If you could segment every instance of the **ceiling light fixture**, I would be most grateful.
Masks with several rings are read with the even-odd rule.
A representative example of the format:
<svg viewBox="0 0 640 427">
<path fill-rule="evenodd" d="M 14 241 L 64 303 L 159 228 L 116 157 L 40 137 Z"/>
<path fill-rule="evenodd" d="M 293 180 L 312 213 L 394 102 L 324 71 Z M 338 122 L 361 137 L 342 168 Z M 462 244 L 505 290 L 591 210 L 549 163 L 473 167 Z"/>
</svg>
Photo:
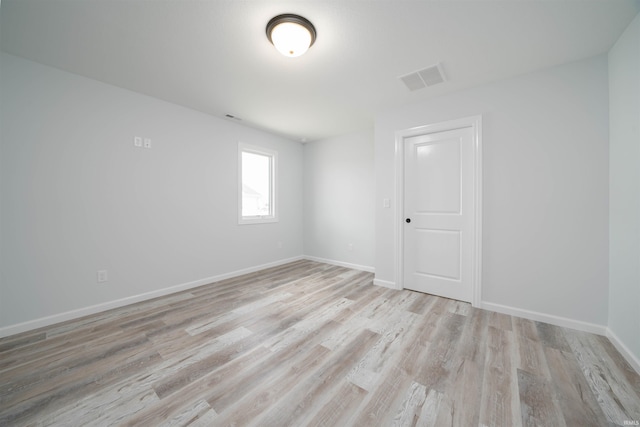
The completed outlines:
<svg viewBox="0 0 640 427">
<path fill-rule="evenodd" d="M 267 37 L 280 53 L 288 57 L 297 57 L 303 54 L 314 44 L 316 37 L 316 30 L 312 23 L 304 17 L 293 14 L 283 14 L 275 17 L 270 20 L 267 25 L 266 30 Z"/>
</svg>

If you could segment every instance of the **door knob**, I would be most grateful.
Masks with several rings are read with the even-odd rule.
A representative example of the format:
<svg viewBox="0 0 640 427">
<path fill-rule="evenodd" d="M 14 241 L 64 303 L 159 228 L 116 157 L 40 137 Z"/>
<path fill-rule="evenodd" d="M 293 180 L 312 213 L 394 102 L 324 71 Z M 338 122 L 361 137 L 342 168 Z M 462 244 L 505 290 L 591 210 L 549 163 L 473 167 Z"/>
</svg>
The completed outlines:
<svg viewBox="0 0 640 427">
<path fill-rule="evenodd" d="M 405 222 L 406 220 L 406 223 L 410 223 L 411 221 L 411 219 L 410 218 L 406 218 Z"/>
</svg>

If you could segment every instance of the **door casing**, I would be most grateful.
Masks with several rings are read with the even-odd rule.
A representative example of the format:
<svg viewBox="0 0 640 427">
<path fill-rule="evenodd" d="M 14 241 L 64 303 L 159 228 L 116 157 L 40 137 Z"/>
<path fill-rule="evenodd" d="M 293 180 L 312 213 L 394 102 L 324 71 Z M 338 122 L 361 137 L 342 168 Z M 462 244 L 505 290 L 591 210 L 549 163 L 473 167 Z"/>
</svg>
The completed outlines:
<svg viewBox="0 0 640 427">
<path fill-rule="evenodd" d="M 473 307 L 480 307 L 481 303 L 482 273 L 482 128 L 482 115 L 473 116 L 420 126 L 397 131 L 395 135 L 395 184 L 396 200 L 394 213 L 395 229 L 395 282 L 397 287 L 404 290 L 404 172 L 405 138 L 421 135 L 472 127 L 473 143 L 474 186 L 473 193 L 475 235 L 473 241 L 471 285 L 472 290 L 471 303 Z"/>
</svg>

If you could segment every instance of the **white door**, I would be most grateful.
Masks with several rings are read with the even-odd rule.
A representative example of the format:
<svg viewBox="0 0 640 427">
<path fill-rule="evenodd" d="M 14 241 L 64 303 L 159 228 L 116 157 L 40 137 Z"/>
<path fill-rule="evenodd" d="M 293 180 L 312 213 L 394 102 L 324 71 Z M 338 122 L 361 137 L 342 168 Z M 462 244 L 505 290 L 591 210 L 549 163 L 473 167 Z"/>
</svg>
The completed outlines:
<svg viewBox="0 0 640 427">
<path fill-rule="evenodd" d="M 473 127 L 425 134 L 404 138 L 404 256 L 404 288 L 468 302 L 472 301 L 472 285 L 475 233 L 474 178 L 474 148 Z"/>
</svg>

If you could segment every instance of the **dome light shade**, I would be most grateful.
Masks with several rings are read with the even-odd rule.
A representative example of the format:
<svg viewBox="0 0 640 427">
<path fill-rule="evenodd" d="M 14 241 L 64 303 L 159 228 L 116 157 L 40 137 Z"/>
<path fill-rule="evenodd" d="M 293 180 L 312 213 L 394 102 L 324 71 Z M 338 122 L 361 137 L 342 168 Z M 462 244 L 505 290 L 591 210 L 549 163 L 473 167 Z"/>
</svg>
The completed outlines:
<svg viewBox="0 0 640 427">
<path fill-rule="evenodd" d="M 271 19 L 267 25 L 266 29 L 267 37 L 280 53 L 288 57 L 298 57 L 305 53 L 315 41 L 316 37 L 316 32 L 314 27 L 311 22 L 301 16 L 290 14 L 282 14 Z"/>
</svg>

